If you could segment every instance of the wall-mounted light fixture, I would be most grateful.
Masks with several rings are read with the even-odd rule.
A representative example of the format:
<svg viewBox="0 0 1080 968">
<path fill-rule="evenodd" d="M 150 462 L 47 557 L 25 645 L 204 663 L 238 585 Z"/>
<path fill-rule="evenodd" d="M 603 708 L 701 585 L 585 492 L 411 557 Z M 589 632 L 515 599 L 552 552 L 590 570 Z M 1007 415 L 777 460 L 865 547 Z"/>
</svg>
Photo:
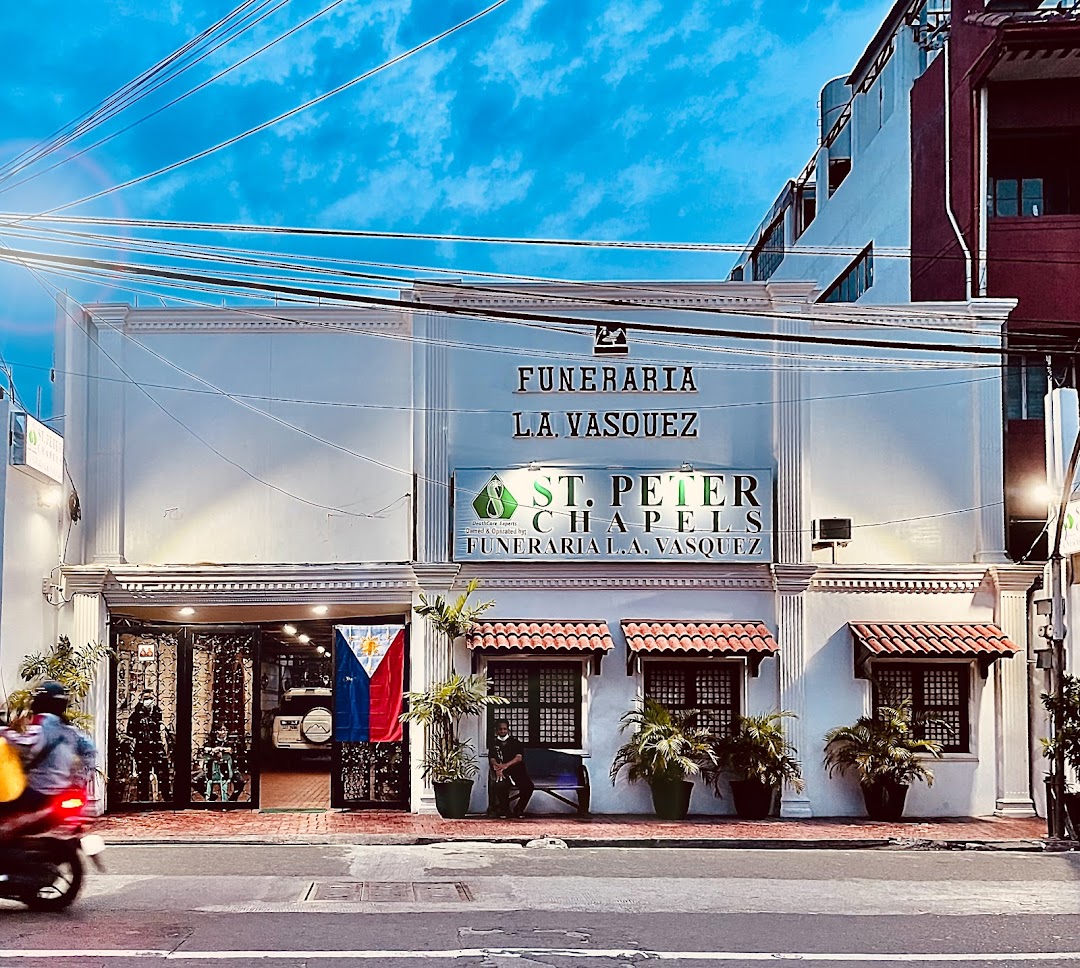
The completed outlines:
<svg viewBox="0 0 1080 968">
<path fill-rule="evenodd" d="M 680 465 L 680 471 L 684 473 L 690 473 L 694 471 L 694 466 L 691 462 L 685 461 Z"/>
<path fill-rule="evenodd" d="M 324 605 L 317 605 L 312 607 L 312 612 L 317 615 L 323 615 L 327 614 L 328 610 L 328 606 Z"/>
<path fill-rule="evenodd" d="M 189 617 L 195 614 L 195 610 L 192 606 L 187 606 L 180 609 L 179 614 L 185 617 Z"/>
</svg>

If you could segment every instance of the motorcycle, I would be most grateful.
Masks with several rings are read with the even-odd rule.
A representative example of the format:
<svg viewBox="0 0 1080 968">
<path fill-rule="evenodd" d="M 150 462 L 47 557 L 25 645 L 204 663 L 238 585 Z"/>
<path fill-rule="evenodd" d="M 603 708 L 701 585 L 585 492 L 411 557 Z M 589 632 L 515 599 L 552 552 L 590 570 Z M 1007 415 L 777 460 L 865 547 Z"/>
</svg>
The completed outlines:
<svg viewBox="0 0 1080 968">
<path fill-rule="evenodd" d="M 85 875 L 84 858 L 90 858 L 98 870 L 103 871 L 102 853 L 105 845 L 100 836 L 87 832 L 91 822 L 86 810 L 86 797 L 82 791 L 71 791 L 54 798 L 45 816 L 11 840 L 0 845 L 0 898 L 18 901 L 35 911 L 60 911 L 71 905 L 80 893 Z"/>
</svg>

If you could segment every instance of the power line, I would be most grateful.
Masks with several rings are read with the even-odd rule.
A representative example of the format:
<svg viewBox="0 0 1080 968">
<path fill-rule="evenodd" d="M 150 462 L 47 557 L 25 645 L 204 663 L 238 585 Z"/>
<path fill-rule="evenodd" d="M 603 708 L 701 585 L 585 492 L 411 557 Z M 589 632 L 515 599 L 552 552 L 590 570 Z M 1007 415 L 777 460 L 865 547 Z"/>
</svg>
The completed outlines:
<svg viewBox="0 0 1080 968">
<path fill-rule="evenodd" d="M 220 452 L 166 408 L 134 380 L 81 324 L 71 316 L 64 304 L 63 311 L 83 333 L 98 349 L 129 381 L 137 386 L 156 406 L 214 453 L 252 479 L 271 489 L 309 505 L 333 512 L 359 517 L 373 517 L 392 507 L 410 495 L 404 495 L 374 514 L 360 514 L 312 502 L 266 481 Z M 957 509 L 920 516 L 911 516 L 879 522 L 859 524 L 855 527 L 864 528 L 883 527 L 922 520 L 936 519 L 970 513 L 988 508 L 1001 506 L 1002 502 L 992 502 L 987 504 L 961 509 Z M 450 483 L 429 478 L 420 475 L 412 474 L 414 478 L 441 488 L 448 488 Z M 679 534 L 677 527 L 654 526 L 654 530 Z M 411 473 L 403 469 L 383 464 L 385 468 L 404 474 Z M 46 285 L 32 269 L 27 268 L 42 286 Z M 94 315 L 88 308 L 80 305 L 81 309 L 90 316 Z M 783 529 L 773 529 L 777 535 L 788 532 Z M 753 533 L 733 531 L 729 534 Z M 257 413 L 266 413 L 253 407 Z M 804 528 L 800 533 L 808 533 Z M 318 441 L 322 438 L 312 437 Z"/>
<path fill-rule="evenodd" d="M 263 10 L 273 0 L 245 0 L 224 17 L 205 29 L 134 79 L 127 82 L 91 110 L 53 132 L 48 138 L 26 150 L 0 169 L 0 179 L 9 177 L 97 126 L 185 71 L 219 47 L 214 47 L 170 75 L 170 69 L 236 18 L 241 29 L 222 43 L 227 43 L 265 17 L 264 13 L 245 26 L 243 20 Z M 247 10 L 255 4 L 254 10 Z"/>
<path fill-rule="evenodd" d="M 253 52 L 232 64 L 160 107 L 88 146 L 63 158 L 52 165 L 14 183 L 0 188 L 0 195 L 36 179 L 95 149 L 177 104 L 223 77 L 326 14 L 341 4 L 345 0 L 333 0 L 330 4 Z M 207 56 L 234 39 L 236 35 L 228 38 L 206 52 L 203 57 Z M 291 0 L 282 0 L 263 16 L 269 16 Z"/>
<path fill-rule="evenodd" d="M 509 1 L 496 0 L 493 4 L 436 35 L 323 94 L 213 146 L 149 173 L 134 178 L 112 187 L 50 209 L 33 217 L 53 214 L 100 198 L 159 176 L 206 157 L 262 131 L 354 86 L 399 63 L 483 18 Z"/>
<path fill-rule="evenodd" d="M 1035 346 L 990 345 L 937 343 L 900 340 L 870 340 L 857 337 L 829 336 L 810 333 L 781 333 L 697 327 L 605 318 L 605 324 L 625 326 L 628 331 L 758 341 L 925 352 L 1001 356 L 1021 350 L 1038 350 Z M 122 274 L 178 281 L 215 284 L 224 283 L 233 288 L 315 299 L 328 299 L 361 305 L 402 308 L 400 302 L 380 297 L 338 292 L 266 282 L 260 283 L 199 273 L 190 273 L 150 266 L 71 256 L 48 255 L 25 250 L 12 249 L 2 257 L 9 261 L 25 260 L 37 264 L 108 269 Z M 555 323 L 570 327 L 595 327 L 596 321 L 565 315 L 535 312 L 511 312 L 488 307 L 478 308 L 415 300 L 407 303 L 411 311 L 422 310 L 442 315 L 486 319 L 495 321 Z M 804 312 L 796 318 L 807 320 L 815 318 Z M 831 317 L 826 312 L 817 318 L 827 322 Z"/>
<path fill-rule="evenodd" d="M 262 252 L 256 250 L 178 242 L 171 240 L 142 239 L 43 229 L 65 241 L 72 237 L 99 247 L 117 248 L 149 255 L 173 256 L 182 259 L 234 266 L 264 266 L 297 273 L 303 270 L 334 279 L 363 279 L 366 288 L 388 288 L 399 290 L 409 285 L 435 288 L 471 294 L 490 293 L 519 298 L 523 295 L 534 295 L 540 299 L 616 308 L 664 309 L 674 312 L 729 316 L 734 315 L 762 318 L 804 318 L 804 313 L 754 309 L 751 305 L 726 306 L 671 304 L 663 305 L 641 301 L 642 294 L 686 298 L 687 289 L 660 288 L 653 284 L 579 283 L 543 277 L 485 273 L 486 278 L 534 282 L 547 286 L 564 286 L 576 290 L 593 288 L 628 292 L 628 298 L 583 295 L 576 292 L 535 291 L 520 287 L 508 288 L 455 280 L 421 279 L 336 268 L 340 266 L 369 264 L 350 260 Z M 877 318 L 864 308 L 851 307 L 845 316 L 834 309 L 829 311 L 828 322 L 864 328 L 923 330 L 936 333 L 949 332 L 965 335 L 971 332 L 969 327 L 925 326 L 906 319 L 899 324 Z M 47 241 L 38 229 L 20 226 L 8 230 L 7 234 L 36 241 Z M 937 319 L 952 316 L 948 312 L 924 310 L 916 307 L 904 307 L 913 318 Z M 414 271 L 422 271 L 420 266 L 399 266 Z M 321 263 L 332 263 L 335 268 L 326 268 Z M 291 282 L 312 281 L 292 278 Z M 274 279 L 280 276 L 253 276 Z"/>
</svg>

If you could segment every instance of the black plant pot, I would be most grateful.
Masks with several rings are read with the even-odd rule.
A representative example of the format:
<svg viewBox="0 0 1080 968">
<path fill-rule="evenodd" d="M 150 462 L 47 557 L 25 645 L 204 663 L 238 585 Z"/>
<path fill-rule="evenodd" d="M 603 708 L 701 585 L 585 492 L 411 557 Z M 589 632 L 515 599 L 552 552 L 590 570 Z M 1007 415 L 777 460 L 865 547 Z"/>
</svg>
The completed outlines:
<svg viewBox="0 0 1080 968">
<path fill-rule="evenodd" d="M 1074 835 L 1080 837 L 1080 793 L 1066 793 L 1064 797 L 1064 802 L 1065 810 L 1068 820 L 1072 827 Z"/>
<path fill-rule="evenodd" d="M 741 780 L 732 780 L 730 784 L 731 788 L 735 811 L 739 818 L 751 820 L 760 820 L 766 818 L 771 813 L 776 787 L 757 779 L 750 778 Z"/>
<path fill-rule="evenodd" d="M 867 814 L 871 820 L 888 821 L 901 820 L 909 787 L 889 780 L 880 780 L 861 785 Z"/>
<path fill-rule="evenodd" d="M 457 819 L 464 818 L 467 814 L 470 803 L 473 784 L 473 779 L 458 779 L 450 781 L 433 783 L 436 807 L 442 817 L 448 819 Z"/>
<path fill-rule="evenodd" d="M 685 819 L 688 815 L 693 783 L 685 780 L 652 780 L 650 785 L 655 813 L 659 819 L 676 821 Z"/>
</svg>

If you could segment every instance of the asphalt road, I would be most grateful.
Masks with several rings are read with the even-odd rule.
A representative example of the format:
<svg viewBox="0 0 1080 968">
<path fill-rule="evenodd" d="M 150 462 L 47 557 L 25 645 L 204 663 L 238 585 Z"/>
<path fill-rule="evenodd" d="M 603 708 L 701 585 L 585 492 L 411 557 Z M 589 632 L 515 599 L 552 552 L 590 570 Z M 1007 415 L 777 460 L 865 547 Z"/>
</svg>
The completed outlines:
<svg viewBox="0 0 1080 968">
<path fill-rule="evenodd" d="M 225 845 L 109 848 L 106 874 L 92 876 L 80 901 L 65 915 L 36 915 L 0 901 L 0 965 L 147 965 L 168 960 L 199 966 L 362 964 L 390 968 L 561 968 L 582 965 L 604 968 L 647 960 L 740 968 L 768 961 L 801 961 L 823 964 L 1023 965 L 1080 966 L 1080 855 L 973 852 L 614 849 L 563 850 L 480 844 L 425 847 L 274 846 Z"/>
</svg>

